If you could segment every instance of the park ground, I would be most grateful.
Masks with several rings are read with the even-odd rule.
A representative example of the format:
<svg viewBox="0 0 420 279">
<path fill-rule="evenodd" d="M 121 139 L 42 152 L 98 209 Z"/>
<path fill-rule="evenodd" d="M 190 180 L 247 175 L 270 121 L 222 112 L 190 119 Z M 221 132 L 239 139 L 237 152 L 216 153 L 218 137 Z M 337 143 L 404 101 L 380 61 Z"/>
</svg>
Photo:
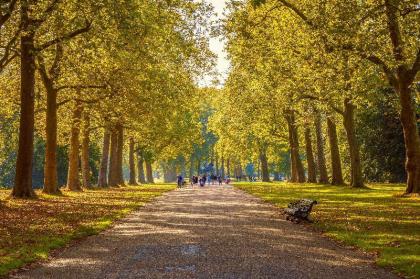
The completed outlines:
<svg viewBox="0 0 420 279">
<path fill-rule="evenodd" d="M 112 222 L 125 216 L 132 211 L 150 201 L 163 193 L 174 189 L 176 185 L 162 184 L 142 186 L 131 186 L 116 188 L 88 190 L 81 192 L 73 192 L 63 191 L 63 195 L 47 195 L 37 190 L 38 199 L 10 199 L 10 190 L 0 189 L 0 276 L 7 274 L 11 270 L 20 267 L 28 263 L 48 258 L 50 251 L 64 246 L 73 240 L 96 234 L 111 226 Z"/>
<path fill-rule="evenodd" d="M 355 189 L 344 186 L 337 186 L 314 184 L 273 183 L 235 183 L 237 187 L 283 209 L 292 200 L 304 198 L 314 199 L 319 202 L 312 213 L 314 227 L 330 237 L 346 245 L 360 248 L 376 257 L 376 263 L 380 266 L 393 268 L 396 272 L 411 278 L 420 278 L 420 197 L 401 197 L 405 189 L 405 185 L 391 184 L 372 184 L 362 189 Z"/>
<path fill-rule="evenodd" d="M 340 249 L 318 237 L 318 232 L 312 233 L 305 227 L 309 226 L 342 243 L 340 246 L 352 246 L 369 253 L 369 258 L 374 258 L 379 266 L 387 267 L 395 272 L 408 278 L 420 278 L 420 201 L 418 197 L 402 198 L 403 185 L 375 184 L 366 189 L 353 189 L 345 187 L 311 184 L 271 183 L 235 183 L 236 187 L 276 206 L 282 208 L 295 199 L 306 198 L 316 199 L 319 203 L 312 212 L 313 225 L 295 225 L 285 221 L 281 215 L 268 208 L 259 206 L 257 201 L 241 195 L 237 190 L 221 192 L 210 187 L 202 195 L 199 188 L 192 191 L 174 191 L 163 199 L 159 199 L 159 204 L 151 206 L 146 213 L 135 213 L 130 222 L 134 221 L 139 231 L 145 229 L 145 233 L 129 231 L 134 235 L 126 239 L 139 242 L 132 247 L 144 247 L 143 252 L 158 253 L 161 239 L 148 239 L 150 233 L 146 232 L 149 224 L 170 232 L 156 233 L 173 237 L 162 243 L 175 243 L 180 236 L 173 231 L 189 231 L 194 233 L 181 236 L 183 241 L 189 241 L 179 248 L 190 256 L 201 249 L 211 254 L 213 247 L 205 246 L 229 239 L 223 249 L 239 241 L 237 235 L 241 235 L 252 243 L 254 236 L 265 234 L 272 244 L 261 247 L 250 247 L 251 252 L 260 251 L 267 257 L 276 257 L 276 253 L 284 252 L 290 241 L 303 241 L 309 235 L 312 240 L 294 245 L 309 249 L 321 259 L 326 251 L 337 257 L 334 266 L 337 272 L 359 272 L 339 261 L 345 253 L 347 258 L 356 259 L 364 266 L 365 260 L 358 254 L 350 255 L 348 249 Z M 89 235 L 94 235 L 108 228 L 117 220 L 164 193 L 174 189 L 175 185 L 158 184 L 145 186 L 132 186 L 99 190 L 87 190 L 78 193 L 66 192 L 59 196 L 44 195 L 38 191 L 39 200 L 17 200 L 9 198 L 10 190 L 0 190 L 0 274 L 6 274 L 11 270 L 31 262 L 48 258 L 51 250 L 65 246 L 75 239 L 85 239 Z M 174 263 L 174 267 L 166 267 L 166 272 L 179 271 L 192 272 L 196 265 Z M 307 262 L 309 271 L 311 259 L 305 259 L 305 250 L 292 250 L 288 256 Z M 73 248 L 79 256 L 88 253 L 75 243 Z M 317 266 L 324 264 L 327 271 L 332 269 L 326 260 L 317 262 Z M 131 248 L 121 249 L 123 263 Z M 127 229 L 123 225 L 119 229 L 119 235 L 127 235 Z M 107 240 L 97 241 L 98 245 L 109 245 Z M 199 235 L 209 237 L 209 241 L 195 238 Z M 238 245 L 228 251 L 235 253 Z M 133 251 L 137 260 L 139 252 Z M 278 255 L 279 262 L 285 255 Z M 169 249 L 175 253 L 176 246 Z M 150 246 L 154 240 L 156 246 Z M 234 227 L 230 222 L 237 222 Z M 92 244 L 86 243 L 87 249 Z M 249 221 L 256 217 L 255 222 Z"/>
</svg>

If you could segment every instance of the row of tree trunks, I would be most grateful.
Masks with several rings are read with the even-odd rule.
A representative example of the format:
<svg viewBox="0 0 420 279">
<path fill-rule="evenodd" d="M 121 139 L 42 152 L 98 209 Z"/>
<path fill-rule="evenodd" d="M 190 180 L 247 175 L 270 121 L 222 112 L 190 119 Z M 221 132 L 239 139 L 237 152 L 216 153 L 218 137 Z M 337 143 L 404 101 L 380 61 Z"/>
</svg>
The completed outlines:
<svg viewBox="0 0 420 279">
<path fill-rule="evenodd" d="M 331 117 L 328 117 L 327 120 L 329 143 L 331 158 L 332 177 L 331 182 L 332 185 L 343 185 L 344 183 L 341 164 L 339 148 L 338 144 L 338 140 L 336 128 L 336 125 L 334 121 Z"/>
<path fill-rule="evenodd" d="M 137 185 L 136 177 L 135 158 L 134 150 L 135 146 L 134 139 L 132 138 L 130 138 L 129 147 L 129 184 L 132 185 Z"/>
<path fill-rule="evenodd" d="M 285 117 L 288 124 L 289 138 L 289 142 L 291 157 L 291 168 L 292 176 L 291 181 L 294 182 L 303 183 L 306 181 L 304 169 L 301 159 L 300 160 L 299 147 L 298 129 L 295 120 L 295 115 L 293 110 L 286 110 Z"/>
<path fill-rule="evenodd" d="M 111 134 L 109 130 L 105 128 L 104 135 L 102 153 L 99 172 L 98 179 L 98 187 L 107 187 L 108 185 L 107 176 L 108 164 L 110 148 L 110 144 Z"/>
<path fill-rule="evenodd" d="M 164 177 L 164 181 L 165 183 L 169 183 L 177 181 L 177 175 L 176 168 L 175 164 L 171 163 L 170 163 L 167 165 L 163 166 Z"/>
<path fill-rule="evenodd" d="M 312 143 L 311 132 L 310 128 L 308 127 L 309 126 L 305 127 L 305 142 L 307 162 L 308 175 L 307 182 L 312 183 L 316 183 L 316 170 L 315 159 L 314 159 Z"/>
</svg>

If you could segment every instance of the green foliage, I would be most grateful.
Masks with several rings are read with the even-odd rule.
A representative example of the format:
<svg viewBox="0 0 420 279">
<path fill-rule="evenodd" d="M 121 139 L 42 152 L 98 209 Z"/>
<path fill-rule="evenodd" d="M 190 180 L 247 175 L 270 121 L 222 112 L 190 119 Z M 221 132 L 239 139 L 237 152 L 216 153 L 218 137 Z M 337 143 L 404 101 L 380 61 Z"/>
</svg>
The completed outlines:
<svg viewBox="0 0 420 279">
<path fill-rule="evenodd" d="M 358 113 L 357 124 L 360 128 L 358 130 L 359 141 L 361 144 L 361 152 L 363 167 L 363 172 L 367 180 L 376 182 L 387 181 L 394 183 L 399 182 L 404 182 L 406 179 L 406 174 L 404 169 L 405 159 L 405 150 L 403 133 L 399 118 L 398 112 L 394 103 L 396 96 L 390 92 L 385 91 L 375 102 Z"/>
</svg>

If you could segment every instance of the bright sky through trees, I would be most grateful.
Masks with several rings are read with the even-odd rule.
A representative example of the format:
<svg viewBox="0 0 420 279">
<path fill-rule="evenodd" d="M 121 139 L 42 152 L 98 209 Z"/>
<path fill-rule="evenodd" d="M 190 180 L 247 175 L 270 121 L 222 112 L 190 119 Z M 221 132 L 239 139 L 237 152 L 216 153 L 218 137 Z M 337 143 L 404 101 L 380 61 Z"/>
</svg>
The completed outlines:
<svg viewBox="0 0 420 279">
<path fill-rule="evenodd" d="M 220 80 L 223 84 L 227 76 L 228 71 L 230 64 L 226 56 L 227 56 L 226 51 L 225 53 L 224 47 L 225 41 L 220 37 L 215 38 L 210 38 L 210 48 L 217 56 L 217 64 L 216 69 L 219 75 Z M 226 6 L 226 0 L 207 0 L 214 6 L 215 12 L 215 20 L 221 19 L 223 16 L 223 11 Z M 205 84 L 207 84 L 212 80 L 208 80 L 209 78 L 205 78 Z"/>
</svg>

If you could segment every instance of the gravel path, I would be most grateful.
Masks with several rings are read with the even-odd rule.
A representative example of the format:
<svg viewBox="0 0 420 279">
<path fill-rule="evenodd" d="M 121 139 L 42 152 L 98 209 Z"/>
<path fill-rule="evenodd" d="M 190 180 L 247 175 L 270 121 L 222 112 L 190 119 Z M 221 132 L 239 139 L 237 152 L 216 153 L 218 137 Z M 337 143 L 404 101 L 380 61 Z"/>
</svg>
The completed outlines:
<svg viewBox="0 0 420 279">
<path fill-rule="evenodd" d="M 245 193 L 227 186 L 219 187 L 213 186 L 204 188 L 187 188 L 170 192 L 119 222 L 114 227 L 97 236 L 90 237 L 72 247 L 65 249 L 50 261 L 34 269 L 16 274 L 12 278 L 199 278 L 344 278 L 348 279 L 357 278 L 399 278 L 389 272 L 374 266 L 369 258 L 357 251 L 343 248 L 316 233 L 284 220 L 277 209 Z"/>
</svg>

